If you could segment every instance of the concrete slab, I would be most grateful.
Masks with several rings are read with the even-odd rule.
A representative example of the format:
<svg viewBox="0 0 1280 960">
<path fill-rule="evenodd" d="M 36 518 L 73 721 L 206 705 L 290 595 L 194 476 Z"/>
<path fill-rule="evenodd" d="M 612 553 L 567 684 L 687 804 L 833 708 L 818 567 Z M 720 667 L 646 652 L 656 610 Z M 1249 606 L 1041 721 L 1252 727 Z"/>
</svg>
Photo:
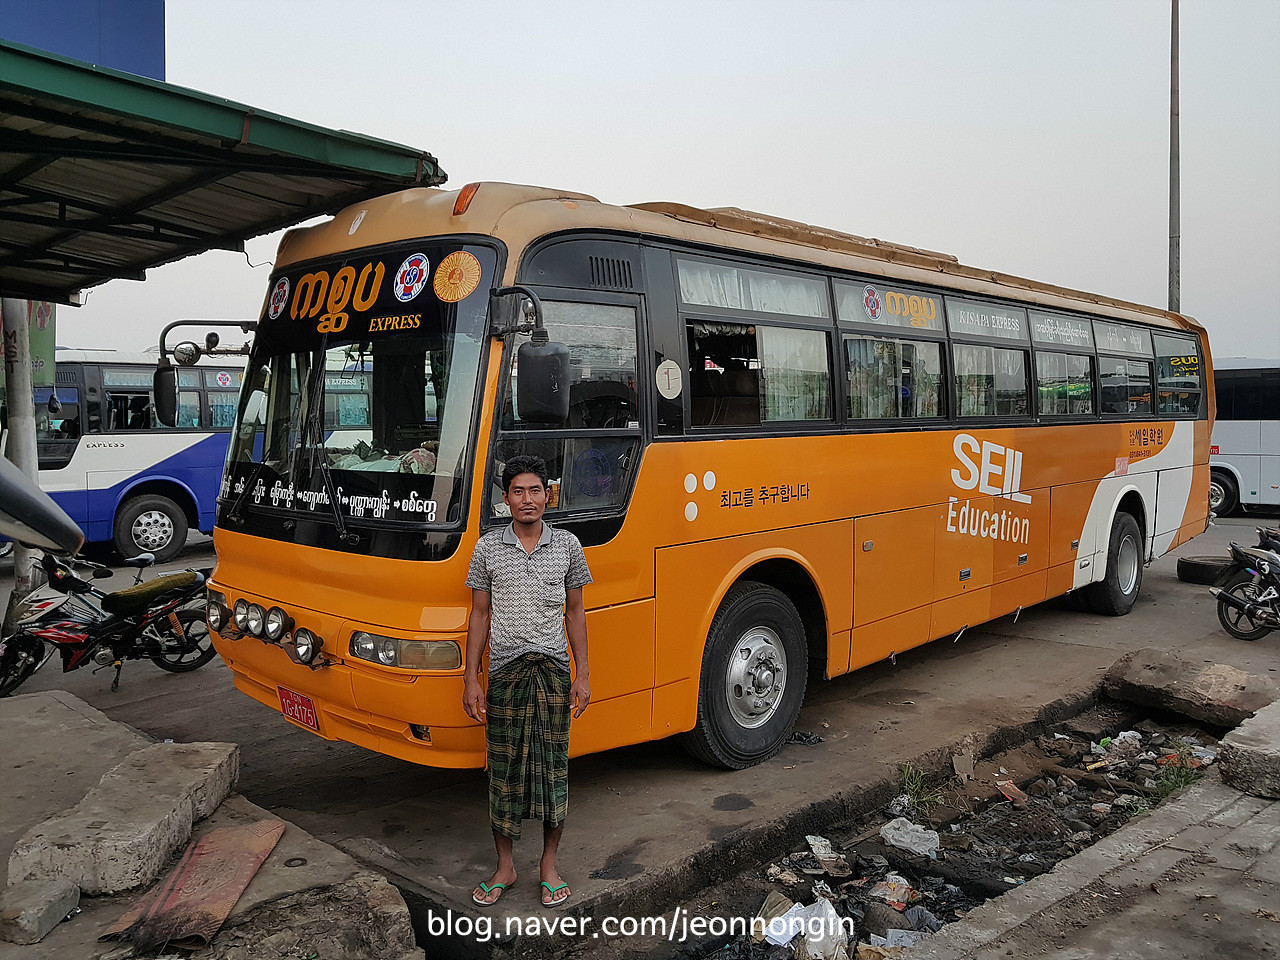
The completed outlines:
<svg viewBox="0 0 1280 960">
<path fill-rule="evenodd" d="M 1127 653 L 1108 670 L 1104 682 L 1104 690 L 1111 697 L 1153 708 L 1172 711 L 1213 726 L 1233 728 L 1280 697 L 1280 686 L 1268 678 L 1251 674 L 1225 663 L 1194 663 L 1158 649 L 1147 647 Z"/>
<path fill-rule="evenodd" d="M 79 901 L 80 891 L 76 884 L 63 880 L 50 880 L 10 884 L 0 895 L 0 939 L 19 944 L 31 944 L 39 941 L 75 909 Z"/>
<path fill-rule="evenodd" d="M 194 822 L 211 811 L 226 796 L 238 772 L 238 747 L 233 744 L 203 743 L 191 744 L 159 743 L 136 750 L 105 774 L 79 803 L 31 828 L 13 846 L 8 869 L 10 880 L 62 878 L 70 880 L 89 896 L 116 893 L 152 882 L 175 853 L 186 845 Z"/>
<path fill-rule="evenodd" d="M 1258 711 L 1255 716 L 1230 733 L 1221 743 L 1220 761 L 1224 780 L 1255 796 L 1280 799 L 1280 701 Z"/>
<path fill-rule="evenodd" d="M 4 816 L 0 818 L 0 885 L 8 881 L 8 854 L 19 837 L 54 813 L 73 807 L 98 783 L 103 775 L 130 753 L 151 741 L 126 725 L 109 719 L 105 714 L 63 690 L 50 690 L 0 699 L 0 769 Z"/>
</svg>

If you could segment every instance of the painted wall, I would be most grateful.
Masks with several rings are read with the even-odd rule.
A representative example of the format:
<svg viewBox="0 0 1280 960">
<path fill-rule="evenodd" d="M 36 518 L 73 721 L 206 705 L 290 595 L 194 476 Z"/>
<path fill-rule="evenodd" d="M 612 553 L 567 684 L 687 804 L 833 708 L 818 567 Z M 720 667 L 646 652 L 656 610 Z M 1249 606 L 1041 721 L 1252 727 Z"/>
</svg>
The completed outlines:
<svg viewBox="0 0 1280 960">
<path fill-rule="evenodd" d="M 163 81 L 165 77 L 165 0 L 0 0 L 0 38 L 90 63 Z"/>
</svg>

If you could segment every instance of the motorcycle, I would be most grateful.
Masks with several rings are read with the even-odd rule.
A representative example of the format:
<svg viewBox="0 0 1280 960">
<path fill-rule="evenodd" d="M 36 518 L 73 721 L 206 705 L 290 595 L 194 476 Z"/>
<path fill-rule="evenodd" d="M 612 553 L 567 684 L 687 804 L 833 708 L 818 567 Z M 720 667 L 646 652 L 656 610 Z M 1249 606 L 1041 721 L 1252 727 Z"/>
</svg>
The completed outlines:
<svg viewBox="0 0 1280 960">
<path fill-rule="evenodd" d="M 1251 641 L 1260 639 L 1275 629 L 1280 629 L 1280 530 L 1258 527 L 1259 546 L 1250 548 L 1233 542 L 1228 546 L 1232 561 L 1210 589 L 1210 593 L 1216 597 L 1218 616 L 1223 628 L 1235 638 Z"/>
<path fill-rule="evenodd" d="M 107 594 L 74 571 L 88 571 L 92 580 L 112 577 L 113 571 L 78 559 L 61 559 L 46 552 L 40 562 L 49 582 L 33 591 L 20 603 L 13 633 L 0 641 L 0 696 L 10 695 L 58 651 L 64 674 L 92 662 L 99 668 L 116 667 L 111 689 L 117 691 L 124 660 L 149 659 L 163 670 L 177 673 L 190 672 L 209 662 L 215 656 L 203 609 L 204 589 L 212 569 L 191 569 L 142 581 L 142 571 L 154 563 L 154 555 L 146 553 L 124 562 L 138 570 L 133 586 Z"/>
</svg>

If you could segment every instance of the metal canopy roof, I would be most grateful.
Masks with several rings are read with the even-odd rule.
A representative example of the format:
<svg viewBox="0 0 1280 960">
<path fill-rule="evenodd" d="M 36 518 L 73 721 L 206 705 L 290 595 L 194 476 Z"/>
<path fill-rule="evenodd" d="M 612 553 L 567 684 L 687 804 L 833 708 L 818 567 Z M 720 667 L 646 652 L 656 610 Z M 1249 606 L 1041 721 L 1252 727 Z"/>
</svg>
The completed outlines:
<svg viewBox="0 0 1280 960">
<path fill-rule="evenodd" d="M 345 131 L 333 131 L 184 88 L 72 60 L 0 40 L 0 292 L 5 296 L 75 303 L 80 290 L 116 278 L 144 280 L 144 270 L 209 249 L 243 250 L 245 240 L 404 186 L 442 184 L 447 177 L 429 153 Z"/>
</svg>

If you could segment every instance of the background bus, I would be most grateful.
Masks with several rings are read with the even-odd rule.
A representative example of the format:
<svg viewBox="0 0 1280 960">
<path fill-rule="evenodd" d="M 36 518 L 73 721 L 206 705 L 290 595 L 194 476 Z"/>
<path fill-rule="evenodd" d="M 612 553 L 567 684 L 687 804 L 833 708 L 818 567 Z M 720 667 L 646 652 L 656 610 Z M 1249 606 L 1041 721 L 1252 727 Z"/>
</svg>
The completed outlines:
<svg viewBox="0 0 1280 960">
<path fill-rule="evenodd" d="M 1203 531 L 1207 522 L 1212 368 L 1202 327 L 1179 314 L 969 267 L 949 256 L 726 208 L 704 210 L 664 203 L 619 207 L 566 191 L 485 182 L 454 191 L 418 189 L 369 200 L 283 239 L 254 341 L 214 535 L 220 561 L 209 591 L 210 628 L 240 690 L 318 734 L 435 767 L 483 766 L 485 731 L 461 710 L 470 554 L 480 534 L 506 523 L 498 477 L 513 455 L 535 454 L 547 460 L 552 495 L 547 517 L 581 539 L 595 580 L 583 591 L 591 643 L 592 708 L 572 727 L 572 755 L 681 734 L 697 757 L 735 768 L 764 760 L 782 747 L 812 677 L 833 677 L 1076 589 L 1098 613 L 1126 614 L 1139 597 L 1144 563 Z M 368 434 L 322 449 L 315 426 L 329 406 L 327 369 L 354 354 L 372 359 Z M 518 363 L 537 304 L 495 289 L 517 283 L 539 299 L 546 328 L 569 367 L 548 378 Z M 568 410 L 535 404 L 554 389 Z"/>
<path fill-rule="evenodd" d="M 1210 501 L 1213 512 L 1225 516 L 1240 507 L 1280 506 L 1280 360 L 1241 358 L 1223 358 L 1217 362 L 1215 373 L 1217 417 L 1212 434 Z"/>
<path fill-rule="evenodd" d="M 178 422 L 173 428 L 161 425 L 154 416 L 152 389 L 155 353 L 59 349 L 56 355 L 55 387 L 34 390 L 40 485 L 82 529 L 87 542 L 110 542 L 125 557 L 150 550 L 160 561 L 173 557 L 186 542 L 189 529 L 212 532 L 215 500 L 243 373 L 243 358 L 219 357 L 180 371 Z M 62 409 L 52 412 L 49 403 L 55 393 Z"/>
</svg>

